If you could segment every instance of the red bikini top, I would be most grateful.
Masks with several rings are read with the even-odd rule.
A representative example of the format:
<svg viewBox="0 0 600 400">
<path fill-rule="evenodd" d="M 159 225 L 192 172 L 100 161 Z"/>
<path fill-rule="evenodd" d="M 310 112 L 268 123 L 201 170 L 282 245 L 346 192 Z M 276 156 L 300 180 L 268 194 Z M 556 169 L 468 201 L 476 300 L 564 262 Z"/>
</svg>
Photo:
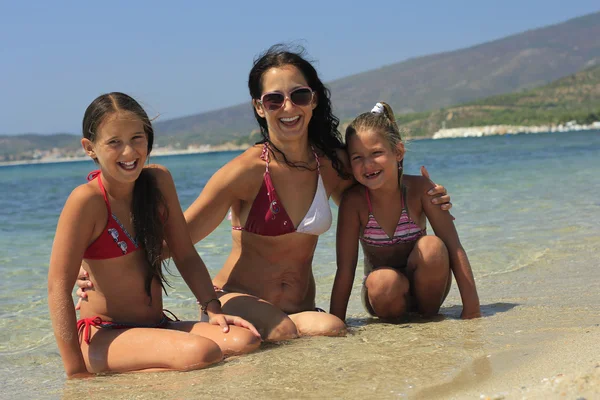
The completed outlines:
<svg viewBox="0 0 600 400">
<path fill-rule="evenodd" d="M 233 230 L 244 231 L 264 236 L 279 236 L 294 232 L 299 232 L 315 235 L 319 235 L 330 229 L 332 218 L 329 202 L 320 172 L 320 163 L 316 152 L 312 149 L 317 165 L 318 180 L 317 189 L 309 210 L 296 228 L 278 197 L 269 172 L 269 148 L 265 142 L 260 158 L 265 161 L 265 171 L 261 187 L 251 207 L 244 227 L 238 226 L 232 226 Z"/>
<path fill-rule="evenodd" d="M 107 259 L 119 257 L 136 251 L 140 249 L 135 239 L 127 231 L 114 214 L 112 214 L 107 194 L 102 182 L 99 169 L 91 172 L 88 176 L 88 182 L 96 178 L 103 194 L 108 213 L 107 225 L 100 235 L 86 250 L 84 254 L 84 259 Z"/>
</svg>

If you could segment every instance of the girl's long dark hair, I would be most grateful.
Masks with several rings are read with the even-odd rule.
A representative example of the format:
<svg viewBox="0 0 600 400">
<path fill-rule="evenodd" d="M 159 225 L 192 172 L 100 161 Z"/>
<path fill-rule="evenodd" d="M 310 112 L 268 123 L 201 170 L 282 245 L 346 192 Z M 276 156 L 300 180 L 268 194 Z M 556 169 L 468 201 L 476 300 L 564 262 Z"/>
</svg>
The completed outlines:
<svg viewBox="0 0 600 400">
<path fill-rule="evenodd" d="M 169 285 L 163 273 L 161 259 L 164 234 L 163 227 L 168 217 L 166 203 L 159 189 L 155 178 L 149 169 L 143 169 L 134 186 L 133 199 L 131 208 L 133 224 L 136 235 L 137 245 L 142 247 L 148 260 L 144 287 L 152 302 L 151 285 L 154 278 L 158 279 L 166 294 L 165 284 Z M 113 92 L 98 96 L 86 109 L 83 120 L 83 137 L 95 142 L 98 129 L 105 118 L 118 112 L 130 113 L 142 121 L 148 144 L 147 150 L 149 155 L 153 147 L 154 132 L 149 117 L 139 103 L 131 97 L 123 93 Z"/>
<path fill-rule="evenodd" d="M 304 58 L 304 51 L 300 46 L 296 52 L 282 44 L 276 44 L 257 57 L 250 72 L 248 82 L 249 91 L 252 99 L 259 100 L 262 94 L 262 79 L 265 72 L 272 68 L 277 68 L 289 65 L 295 66 L 303 75 L 309 86 L 317 95 L 317 105 L 308 126 L 308 138 L 309 142 L 331 160 L 333 168 L 337 171 L 339 176 L 346 178 L 347 174 L 337 155 L 336 150 L 344 148 L 338 128 L 340 120 L 332 114 L 332 110 L 329 90 L 319 78 L 317 72 L 310 62 Z M 284 153 L 280 150 L 270 141 L 266 119 L 260 117 L 254 108 L 254 115 L 260 127 L 261 134 L 263 139 L 258 143 L 268 143 L 272 149 L 283 155 L 284 161 L 290 166 L 297 168 L 308 168 L 304 164 L 290 162 Z"/>
</svg>

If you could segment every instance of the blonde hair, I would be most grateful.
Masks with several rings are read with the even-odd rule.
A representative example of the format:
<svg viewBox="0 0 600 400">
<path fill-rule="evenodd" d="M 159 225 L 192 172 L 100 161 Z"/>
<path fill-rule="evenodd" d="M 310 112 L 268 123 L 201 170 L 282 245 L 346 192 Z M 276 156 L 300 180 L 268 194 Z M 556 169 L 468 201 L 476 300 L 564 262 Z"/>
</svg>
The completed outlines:
<svg viewBox="0 0 600 400">
<path fill-rule="evenodd" d="M 372 129 L 380 133 L 387 141 L 393 149 L 396 149 L 397 145 L 402 142 L 402 139 L 399 128 L 396 122 L 392 108 L 386 102 L 379 102 L 383 107 L 383 112 L 369 112 L 361 114 L 352 121 L 345 131 L 345 142 L 347 147 L 348 139 L 360 131 Z M 399 169 L 399 183 L 402 179 L 403 169 L 403 159 L 398 163 Z"/>
</svg>

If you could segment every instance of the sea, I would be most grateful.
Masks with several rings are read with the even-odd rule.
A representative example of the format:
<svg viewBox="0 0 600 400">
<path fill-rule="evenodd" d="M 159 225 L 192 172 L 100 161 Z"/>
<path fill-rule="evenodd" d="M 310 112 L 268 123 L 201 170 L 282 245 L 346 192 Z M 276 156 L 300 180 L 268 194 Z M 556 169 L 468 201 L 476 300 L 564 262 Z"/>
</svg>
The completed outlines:
<svg viewBox="0 0 600 400">
<path fill-rule="evenodd" d="M 0 166 L 0 399 L 31 398 L 231 398 L 242 397 L 269 398 L 408 398 L 439 374 L 449 377 L 460 373 L 472 352 L 486 345 L 485 332 L 474 333 L 474 322 L 459 320 L 461 300 L 455 285 L 442 308 L 440 320 L 382 324 L 368 317 L 359 300 L 362 260 L 359 264 L 348 313 L 350 333 L 347 338 L 304 338 L 278 344 L 265 345 L 257 353 L 230 359 L 204 371 L 109 375 L 80 380 L 66 380 L 50 323 L 47 302 L 47 271 L 57 220 L 68 194 L 95 168 L 92 161 Z M 522 290 L 517 296 L 498 281 L 518 282 L 517 273 L 529 270 L 541 280 L 545 269 L 561 260 L 582 264 L 598 262 L 600 243 L 600 131 L 579 132 L 526 134 L 432 140 L 408 141 L 404 173 L 419 174 L 419 166 L 425 165 L 434 181 L 445 186 L 451 195 L 455 224 L 478 283 L 484 318 L 492 321 L 498 312 L 510 313 L 529 304 Z M 211 153 L 152 157 L 151 162 L 165 165 L 171 171 L 183 210 L 194 201 L 210 177 L 240 152 Z M 335 215 L 338 208 L 332 203 L 334 222 L 331 229 L 320 237 L 313 266 L 317 287 L 317 306 L 327 310 L 336 269 L 335 250 Z M 213 276 L 222 267 L 230 249 L 230 221 L 226 220 L 196 247 Z M 198 311 L 191 293 L 171 266 L 173 288 L 163 303 L 182 319 L 198 319 Z"/>
</svg>

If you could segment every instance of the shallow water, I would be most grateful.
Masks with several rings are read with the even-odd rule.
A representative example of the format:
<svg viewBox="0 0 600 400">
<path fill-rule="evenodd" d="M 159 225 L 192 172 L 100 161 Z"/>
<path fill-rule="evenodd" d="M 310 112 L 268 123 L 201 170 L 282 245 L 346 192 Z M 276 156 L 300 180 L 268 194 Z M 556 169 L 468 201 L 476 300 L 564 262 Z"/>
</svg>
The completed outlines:
<svg viewBox="0 0 600 400">
<path fill-rule="evenodd" d="M 507 337 L 527 321 L 536 329 L 526 340 L 541 341 L 582 325 L 597 323 L 598 292 L 597 257 L 600 252 L 600 132 L 502 136 L 478 138 L 416 141 L 409 143 L 405 165 L 408 173 L 417 173 L 421 164 L 426 165 L 434 180 L 444 184 L 451 192 L 457 228 L 474 270 L 485 317 L 477 321 L 459 321 L 460 298 L 454 286 L 442 310 L 443 316 L 431 323 L 419 320 L 399 325 L 376 323 L 367 317 L 358 298 L 362 268 L 360 264 L 349 308 L 351 334 L 345 338 L 312 338 L 265 346 L 260 352 L 230 360 L 208 370 L 185 373 L 132 374 L 66 382 L 47 313 L 46 275 L 56 221 L 68 194 L 95 165 L 88 162 L 0 167 L 0 274 L 0 398 L 138 398 L 237 397 L 282 398 L 308 398 L 415 397 L 436 382 L 494 373 L 495 364 L 490 349 L 498 350 L 508 343 Z M 213 172 L 239 153 L 233 152 L 153 158 L 172 171 L 183 208 L 192 202 Z M 327 309 L 335 271 L 334 227 L 320 238 L 314 265 L 317 288 L 317 306 Z M 196 247 L 214 275 L 229 252 L 230 222 L 226 222 Z M 174 286 L 164 304 L 183 319 L 197 319 L 197 306 L 181 278 L 171 278 Z M 560 324 L 552 318 L 560 313 Z"/>
</svg>

